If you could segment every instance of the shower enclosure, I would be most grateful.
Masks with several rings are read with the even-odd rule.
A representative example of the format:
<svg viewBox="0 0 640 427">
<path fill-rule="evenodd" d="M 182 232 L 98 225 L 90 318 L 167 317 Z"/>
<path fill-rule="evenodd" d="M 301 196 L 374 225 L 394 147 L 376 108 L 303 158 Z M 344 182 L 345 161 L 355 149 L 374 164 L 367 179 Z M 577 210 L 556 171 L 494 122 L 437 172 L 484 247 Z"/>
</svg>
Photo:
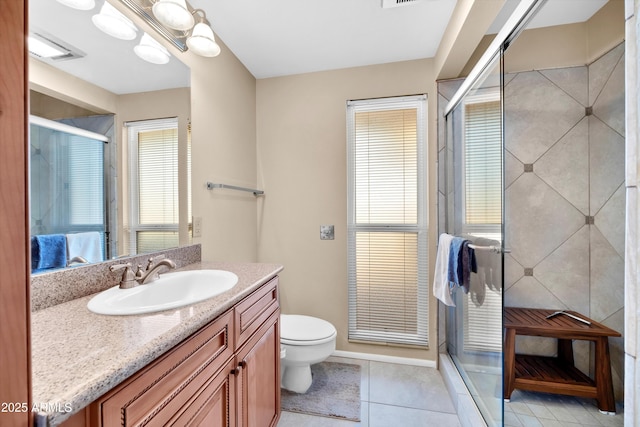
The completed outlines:
<svg viewBox="0 0 640 427">
<path fill-rule="evenodd" d="M 440 179 L 439 189 L 441 205 L 439 231 L 470 239 L 474 245 L 477 266 L 468 289 L 459 288 L 454 290 L 453 299 L 455 306 L 449 306 L 444 310 L 447 350 L 488 426 L 499 426 L 503 424 L 503 339 L 502 316 L 504 301 L 504 254 L 509 251 L 505 246 L 505 186 L 504 89 L 505 85 L 504 54 L 506 48 L 517 36 L 543 2 L 533 0 L 521 2 L 466 80 L 439 82 L 441 111 L 444 118 L 439 151 Z"/>
<path fill-rule="evenodd" d="M 109 192 L 105 177 L 105 155 L 108 137 L 58 122 L 31 116 L 30 121 L 30 193 L 31 235 L 54 234 L 64 234 L 95 231 L 101 235 L 103 260 L 107 255 L 108 212 L 106 208 Z"/>
<path fill-rule="evenodd" d="M 502 103 L 500 56 L 496 54 L 481 78 L 477 80 L 457 106 L 446 117 L 446 144 L 444 151 L 446 170 L 446 199 L 447 205 L 444 228 L 450 234 L 467 238 L 474 243 L 477 265 L 476 274 L 472 274 L 469 290 L 456 289 L 453 296 L 455 307 L 450 307 L 446 312 L 447 347 L 450 354 L 478 407 L 489 425 L 502 425 L 502 353 L 503 261 L 502 252 L 504 237 L 503 216 L 503 170 Z"/>
<path fill-rule="evenodd" d="M 512 26 L 506 25 L 466 80 L 439 81 L 440 130 L 439 163 L 440 231 L 467 238 L 476 244 L 477 269 L 467 293 L 461 288 L 454 292 L 455 307 L 440 308 L 440 314 L 445 320 L 446 351 L 450 355 L 488 426 L 502 426 L 505 404 L 503 398 L 502 317 L 504 306 L 576 311 L 623 334 L 624 330 L 624 130 L 624 38 L 610 37 L 592 44 L 594 51 L 583 52 L 583 39 L 568 37 L 561 27 L 536 31 L 517 37 L 545 2 L 533 0 L 511 16 L 519 15 Z M 616 401 L 622 401 L 624 389 L 624 338 L 610 338 L 612 375 Z M 590 36 L 594 28 L 624 26 L 613 1 L 592 19 L 572 28 Z M 555 339 L 537 337 L 517 337 L 516 353 L 550 356 L 558 354 Z M 588 376 L 594 377 L 594 347 L 586 341 L 574 343 L 575 366 Z M 556 36 L 557 49 L 538 45 L 549 34 Z M 579 59 L 568 62 L 571 52 Z M 544 54 L 532 55 L 535 48 Z"/>
</svg>

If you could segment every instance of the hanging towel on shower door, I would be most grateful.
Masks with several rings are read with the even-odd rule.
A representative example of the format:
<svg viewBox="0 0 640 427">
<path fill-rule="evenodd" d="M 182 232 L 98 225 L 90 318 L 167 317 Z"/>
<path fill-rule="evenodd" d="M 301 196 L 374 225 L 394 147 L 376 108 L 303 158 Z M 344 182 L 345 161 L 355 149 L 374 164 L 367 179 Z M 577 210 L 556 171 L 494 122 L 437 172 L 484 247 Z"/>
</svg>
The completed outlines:
<svg viewBox="0 0 640 427">
<path fill-rule="evenodd" d="M 439 238 L 434 275 L 433 290 L 433 295 L 446 305 L 451 306 L 456 306 L 451 295 L 451 290 L 449 284 L 449 262 L 451 242 L 454 236 L 444 233 L 439 236 Z"/>
<path fill-rule="evenodd" d="M 85 232 L 69 234 L 66 235 L 67 243 L 67 258 L 70 260 L 76 257 L 81 257 L 85 259 L 90 263 L 94 263 L 103 261 L 101 244 L 99 232 L 94 231 L 92 232 Z"/>
</svg>

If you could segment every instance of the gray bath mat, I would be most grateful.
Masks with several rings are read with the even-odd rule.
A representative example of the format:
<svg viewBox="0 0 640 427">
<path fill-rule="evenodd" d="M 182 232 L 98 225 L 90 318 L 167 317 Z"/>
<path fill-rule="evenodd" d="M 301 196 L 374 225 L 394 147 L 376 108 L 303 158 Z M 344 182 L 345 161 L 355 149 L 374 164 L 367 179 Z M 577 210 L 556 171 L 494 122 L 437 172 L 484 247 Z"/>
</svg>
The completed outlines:
<svg viewBox="0 0 640 427">
<path fill-rule="evenodd" d="M 325 362 L 311 366 L 313 382 L 306 394 L 299 394 L 282 389 L 281 402 L 282 410 L 287 411 L 355 421 L 360 421 L 360 385 L 361 379 L 360 366 L 335 362 Z"/>
</svg>

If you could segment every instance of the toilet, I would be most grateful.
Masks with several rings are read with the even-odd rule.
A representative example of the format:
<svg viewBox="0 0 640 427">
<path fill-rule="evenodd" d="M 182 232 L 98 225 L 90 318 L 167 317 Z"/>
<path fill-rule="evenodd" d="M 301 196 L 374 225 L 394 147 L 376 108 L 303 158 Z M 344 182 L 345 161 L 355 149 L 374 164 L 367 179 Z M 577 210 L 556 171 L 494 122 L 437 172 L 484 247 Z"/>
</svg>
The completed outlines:
<svg viewBox="0 0 640 427">
<path fill-rule="evenodd" d="M 324 320 L 310 316 L 281 314 L 280 328 L 282 353 L 284 357 L 281 361 L 281 385 L 284 389 L 298 393 L 305 393 L 312 384 L 311 365 L 322 362 L 330 356 L 335 350 L 337 331 L 332 324 Z"/>
</svg>

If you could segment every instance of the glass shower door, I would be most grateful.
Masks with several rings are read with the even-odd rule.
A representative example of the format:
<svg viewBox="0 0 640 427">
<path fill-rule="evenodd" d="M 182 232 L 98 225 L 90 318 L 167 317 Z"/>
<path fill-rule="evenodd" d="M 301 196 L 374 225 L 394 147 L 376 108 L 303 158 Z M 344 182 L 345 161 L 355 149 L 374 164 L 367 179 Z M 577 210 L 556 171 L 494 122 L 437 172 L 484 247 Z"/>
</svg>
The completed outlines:
<svg viewBox="0 0 640 427">
<path fill-rule="evenodd" d="M 471 273 L 469 289 L 456 288 L 453 297 L 456 306 L 448 309 L 446 321 L 448 351 L 457 367 L 478 407 L 489 426 L 501 426 L 503 416 L 502 379 L 502 350 L 503 264 L 502 249 L 504 237 L 503 230 L 503 137 L 500 56 L 496 55 L 484 74 L 446 118 L 447 145 L 446 150 L 447 209 L 446 226 L 447 233 L 468 239 L 473 242 L 476 261 L 475 272 Z"/>
</svg>

